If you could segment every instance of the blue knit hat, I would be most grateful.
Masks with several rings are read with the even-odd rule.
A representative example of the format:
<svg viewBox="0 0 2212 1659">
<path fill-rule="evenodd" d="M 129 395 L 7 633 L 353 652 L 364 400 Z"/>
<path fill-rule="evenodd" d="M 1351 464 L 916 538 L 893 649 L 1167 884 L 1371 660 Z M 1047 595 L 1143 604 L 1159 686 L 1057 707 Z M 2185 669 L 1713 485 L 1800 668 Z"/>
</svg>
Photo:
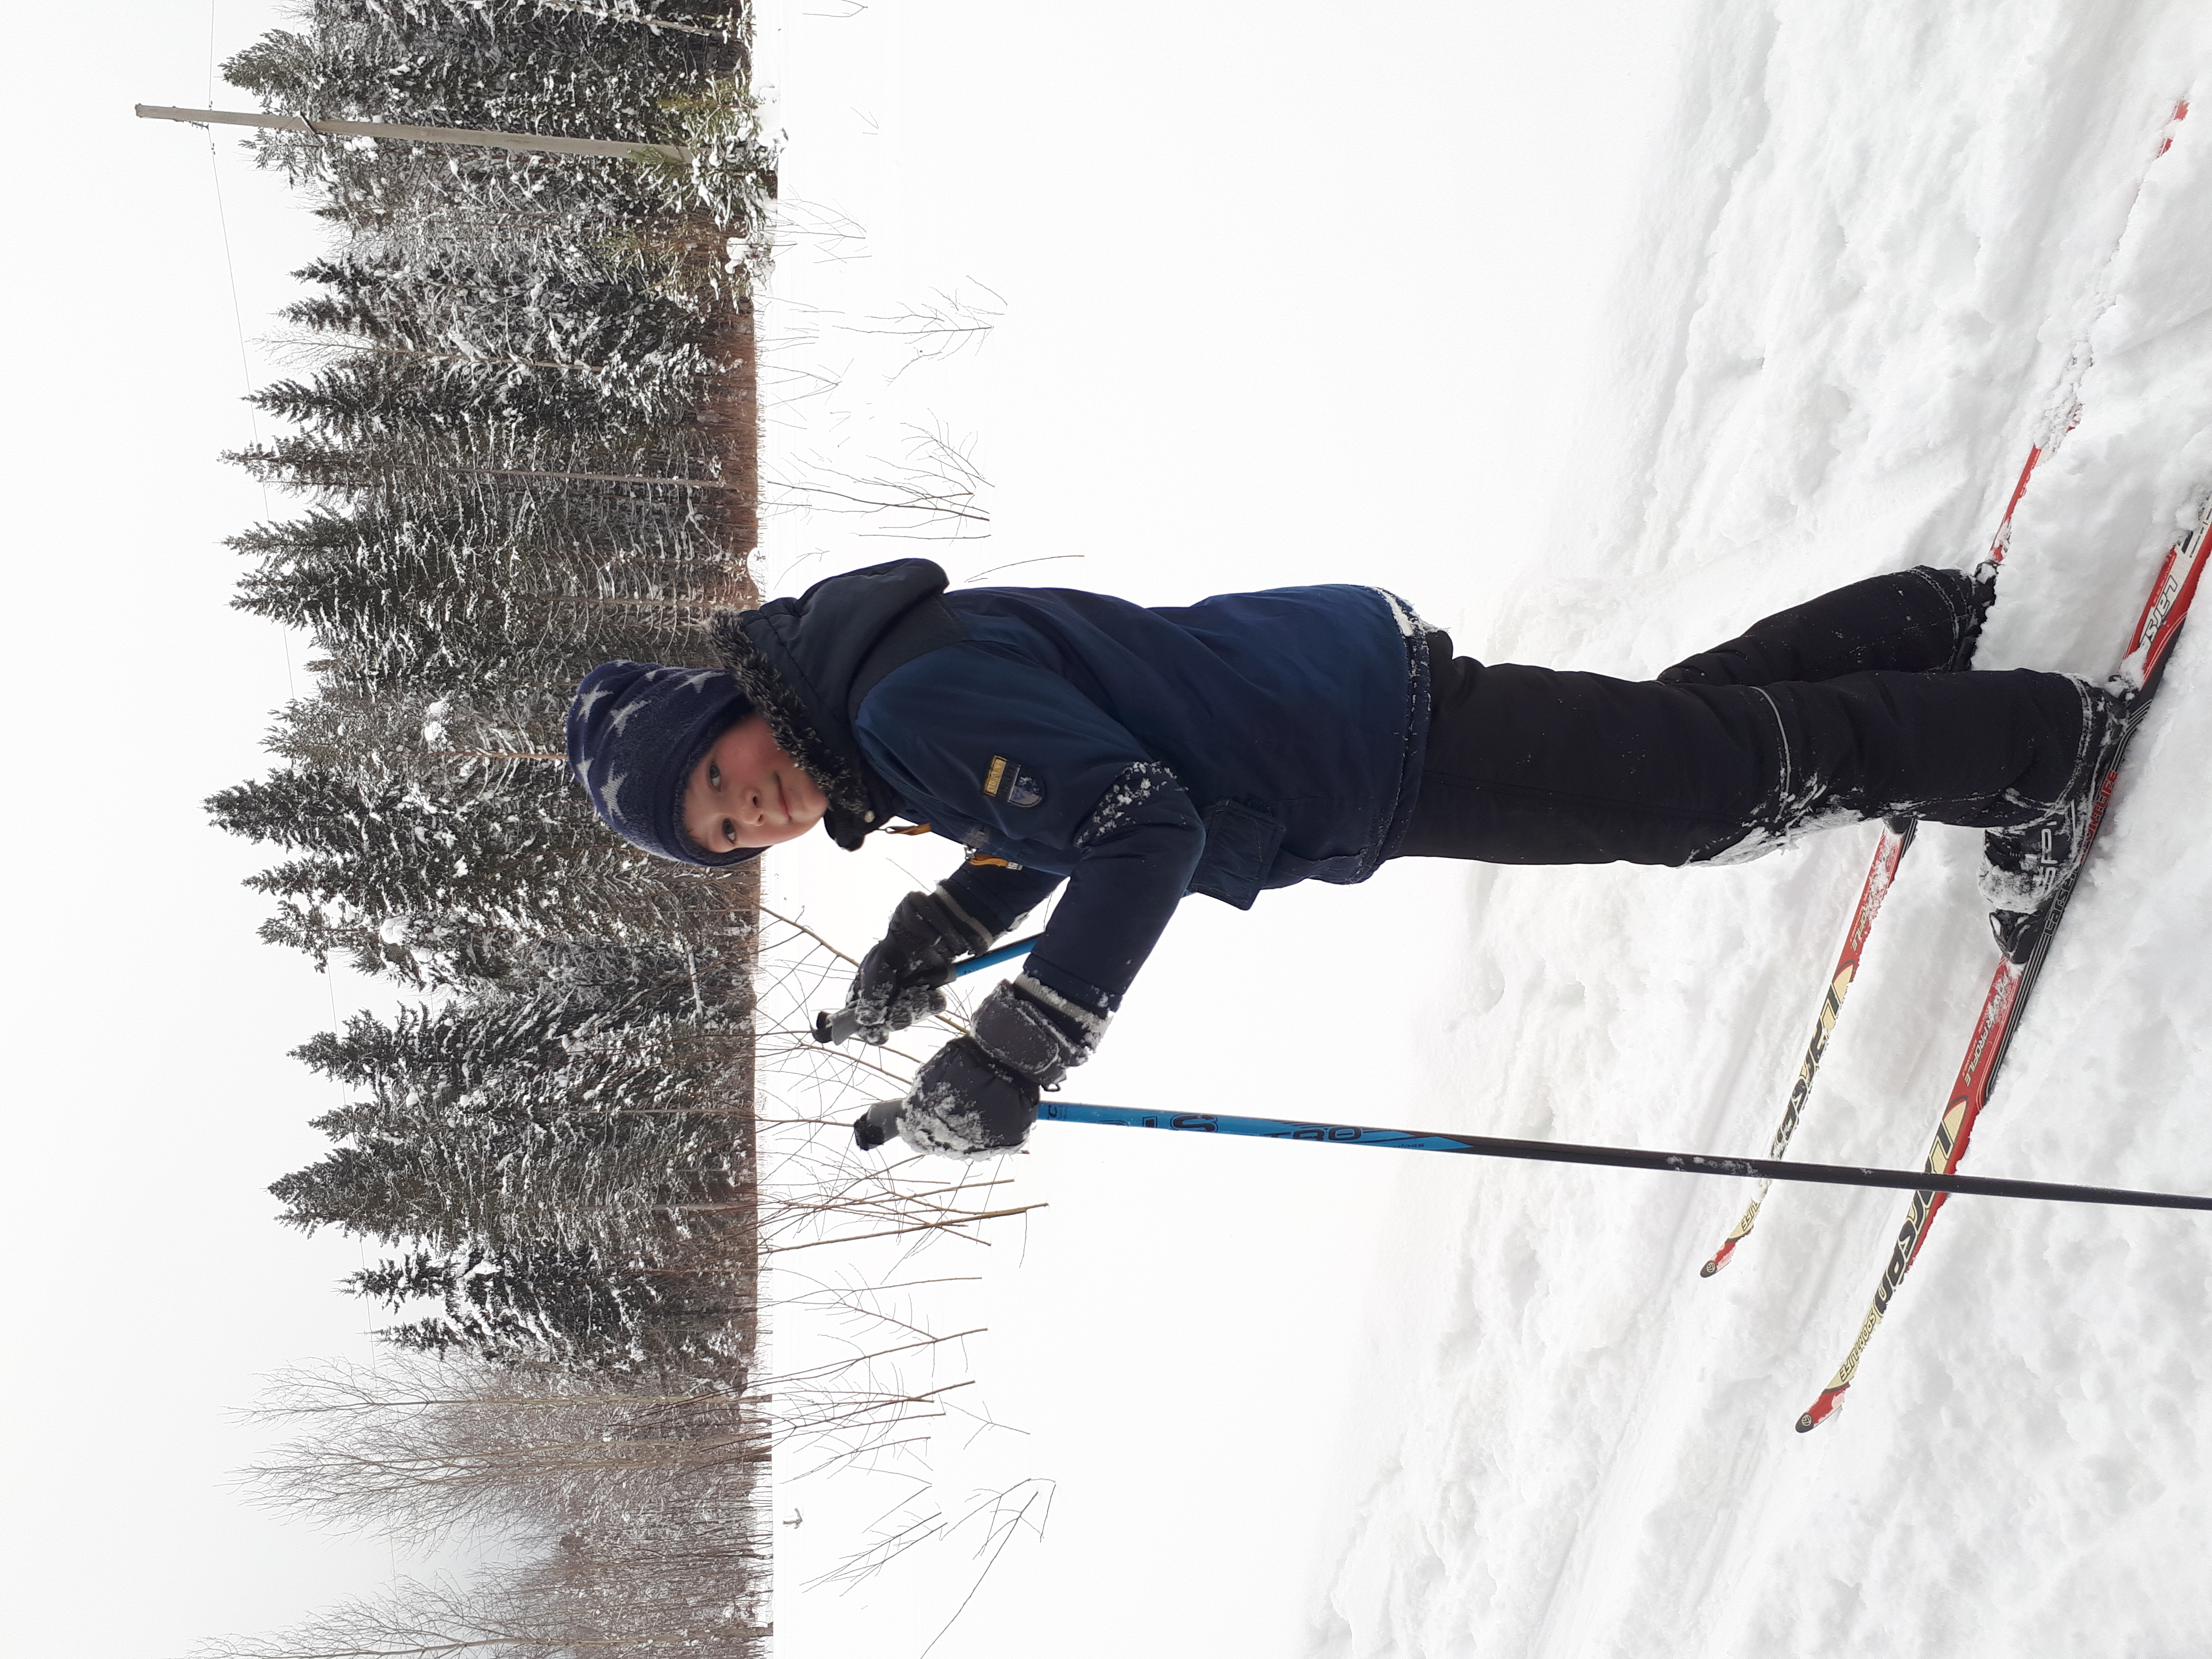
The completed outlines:
<svg viewBox="0 0 2212 1659">
<path fill-rule="evenodd" d="M 738 864 L 758 855 L 758 848 L 711 854 L 697 846 L 682 827 L 682 802 L 690 775 L 716 739 L 754 709 L 729 672 L 617 660 L 597 666 L 583 680 L 567 714 L 566 748 L 572 769 L 601 819 L 629 842 L 659 856 L 696 866 L 720 866 Z"/>
</svg>

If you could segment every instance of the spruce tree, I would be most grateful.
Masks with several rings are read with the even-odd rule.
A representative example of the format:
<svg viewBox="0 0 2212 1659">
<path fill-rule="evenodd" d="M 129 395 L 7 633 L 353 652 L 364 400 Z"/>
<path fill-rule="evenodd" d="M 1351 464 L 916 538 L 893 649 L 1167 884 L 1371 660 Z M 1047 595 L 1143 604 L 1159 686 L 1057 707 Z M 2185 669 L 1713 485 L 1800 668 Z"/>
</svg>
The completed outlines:
<svg viewBox="0 0 2212 1659">
<path fill-rule="evenodd" d="M 672 1346 L 653 1329 L 653 1315 L 664 1297 L 647 1264 L 608 1262 L 596 1251 L 545 1249 L 521 1252 L 467 1250 L 440 1255 L 422 1249 L 354 1275 L 346 1282 L 351 1291 L 398 1313 L 429 1302 L 436 1310 L 377 1333 L 383 1340 L 402 1348 L 443 1354 L 458 1350 L 495 1363 L 529 1362 L 619 1368 L 666 1354 Z"/>
<path fill-rule="evenodd" d="M 309 1231 L 327 1225 L 388 1244 L 417 1241 L 443 1250 L 599 1248 L 613 1255 L 651 1249 L 684 1206 L 726 1182 L 727 1108 L 719 1097 L 727 1068 L 711 1048 L 672 1042 L 671 1021 L 611 1022 L 562 998 L 499 998 L 402 1013 L 389 1024 L 363 1014 L 296 1051 L 313 1069 L 367 1091 L 361 1097 L 314 1121 L 338 1144 L 325 1158 L 271 1185 L 287 1223 Z"/>
<path fill-rule="evenodd" d="M 445 983 L 452 975 L 437 961 L 454 932 L 587 932 L 592 918 L 643 939 L 662 934 L 714 905 L 694 872 L 655 870 L 596 821 L 561 763 L 532 763 L 491 788 L 465 780 L 362 777 L 305 764 L 218 793 L 207 805 L 219 826 L 298 854 L 249 878 L 247 884 L 285 902 L 263 936 L 309 951 L 319 963 L 341 949 L 365 972 L 391 972 L 414 984 Z"/>
</svg>

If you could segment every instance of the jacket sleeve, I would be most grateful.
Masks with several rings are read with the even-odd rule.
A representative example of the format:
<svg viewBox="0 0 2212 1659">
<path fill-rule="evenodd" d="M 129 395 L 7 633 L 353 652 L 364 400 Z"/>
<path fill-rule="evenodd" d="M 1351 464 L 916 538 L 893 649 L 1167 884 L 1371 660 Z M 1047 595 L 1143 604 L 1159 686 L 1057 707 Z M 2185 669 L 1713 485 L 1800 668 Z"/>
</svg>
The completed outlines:
<svg viewBox="0 0 2212 1659">
<path fill-rule="evenodd" d="M 869 760 L 902 795 L 960 815 L 1024 864 L 1024 848 L 1045 848 L 1068 874 L 1068 886 L 1026 971 L 1054 991 L 1102 1015 L 1115 1011 L 1188 888 L 1204 848 L 1205 830 L 1194 805 L 1172 771 L 1065 677 L 985 647 L 963 644 L 930 653 L 887 676 L 868 696 L 854 726 Z M 996 914 L 984 921 L 1008 923 L 1048 892 L 1058 878 L 1036 870 L 1007 872 L 969 866 L 947 884 L 964 904 L 970 895 Z"/>
<path fill-rule="evenodd" d="M 1166 766 L 1142 761 L 1127 769 L 1109 787 L 1078 832 L 1079 859 L 1064 896 L 1027 965 L 1028 975 L 1101 1016 L 1113 1013 L 1159 939 L 1191 879 L 1205 846 L 1203 825 L 1187 793 Z"/>
<path fill-rule="evenodd" d="M 999 863 L 985 865 L 968 861 L 941 884 L 966 913 L 997 936 L 1003 936 L 1059 887 L 1064 878 L 1056 872 Z"/>
</svg>

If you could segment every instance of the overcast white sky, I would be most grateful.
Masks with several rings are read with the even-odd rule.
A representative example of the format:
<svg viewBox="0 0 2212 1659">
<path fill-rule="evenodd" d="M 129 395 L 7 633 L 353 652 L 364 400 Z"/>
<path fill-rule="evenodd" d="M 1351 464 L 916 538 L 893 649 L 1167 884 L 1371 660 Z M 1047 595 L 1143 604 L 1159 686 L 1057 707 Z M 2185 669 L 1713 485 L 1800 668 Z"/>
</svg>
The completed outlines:
<svg viewBox="0 0 2212 1659">
<path fill-rule="evenodd" d="M 771 457 L 878 453 L 915 422 L 973 437 L 996 520 L 992 540 L 946 556 L 956 580 L 1015 559 L 1063 559 L 1018 575 L 1176 603 L 1229 588 L 1352 579 L 1393 586 L 1438 620 L 1478 633 L 1496 586 L 1538 559 L 1647 134 L 1664 112 L 1680 8 L 1607 0 L 1565 10 L 1498 3 L 1030 5 L 784 0 L 763 12 L 762 59 L 789 143 L 782 180 L 796 231 L 766 313 L 787 362 L 844 374 L 837 393 L 775 413 Z M 284 1051 L 379 992 L 257 943 L 256 854 L 205 827 L 200 799 L 256 771 L 267 714 L 299 686 L 300 645 L 226 605 L 236 562 L 219 543 L 269 509 L 216 454 L 252 436 L 240 392 L 271 374 L 263 338 L 321 228 L 222 137 L 131 119 L 132 102 L 199 103 L 219 58 L 277 21 L 274 6 L 123 0 L 97 17 L 43 8 L 18 17 L 5 73 L 23 144 L 6 174 L 12 386 L 6 416 L 18 751 L 7 836 L 7 1230 L 8 1623 L 21 1651 L 161 1655 L 219 1630 L 270 1628 L 391 1571 L 384 1544 L 288 1528 L 242 1506 L 225 1480 L 255 1445 L 230 1416 L 264 1372 L 299 1357 L 366 1352 L 361 1311 L 331 1291 L 358 1248 L 278 1230 L 264 1185 L 319 1149 L 305 1120 L 336 1100 Z M 1194 1146 L 1066 1129 L 1021 1164 L 1024 1197 L 1050 1200 L 1018 1261 L 996 1250 L 985 1292 L 994 1334 L 969 1355 L 998 1419 L 1027 1431 L 1015 1463 L 1060 1483 L 1053 1529 L 1011 1550 L 940 1653 L 1027 1653 L 1048 1621 L 1056 1653 L 1273 1651 L 1297 1629 L 1392 1397 L 1390 1286 L 1365 1273 L 1372 1243 L 1413 1190 L 1399 1170 L 1290 1148 Z M 1418 1121 L 1423 988 L 1405 985 L 1459 878 L 1395 871 L 1364 890 L 1273 895 L 1249 916 L 1195 903 L 1174 929 L 1084 1093 Z M 967 1584 L 906 1581 L 836 1603 L 787 1592 L 778 1612 L 786 1652 L 918 1654 Z M 881 346 L 835 327 L 951 289 L 1002 295 L 1006 317 L 981 355 L 890 378 Z M 859 944 L 908 882 L 888 854 L 838 855 L 823 844 L 776 855 L 775 890 Z M 764 578 L 774 586 L 912 549 L 790 518 L 771 526 Z M 840 1549 L 840 1522 L 891 1501 L 842 1488 L 805 1505 L 786 1585 Z M 950 860 L 902 847 L 917 876 Z"/>
</svg>

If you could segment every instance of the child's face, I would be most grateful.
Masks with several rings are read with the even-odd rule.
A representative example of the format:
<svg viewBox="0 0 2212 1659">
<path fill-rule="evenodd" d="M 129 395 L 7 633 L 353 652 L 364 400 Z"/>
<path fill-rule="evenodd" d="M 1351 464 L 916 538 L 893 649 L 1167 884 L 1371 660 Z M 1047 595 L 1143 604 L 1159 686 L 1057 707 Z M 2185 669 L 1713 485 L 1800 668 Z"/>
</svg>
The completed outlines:
<svg viewBox="0 0 2212 1659">
<path fill-rule="evenodd" d="M 710 853 L 769 847 L 796 838 L 822 819 L 828 804 L 819 789 L 773 738 L 764 716 L 757 712 L 725 731 L 695 769 L 687 784 L 681 812 L 685 831 L 697 846 Z"/>
</svg>

